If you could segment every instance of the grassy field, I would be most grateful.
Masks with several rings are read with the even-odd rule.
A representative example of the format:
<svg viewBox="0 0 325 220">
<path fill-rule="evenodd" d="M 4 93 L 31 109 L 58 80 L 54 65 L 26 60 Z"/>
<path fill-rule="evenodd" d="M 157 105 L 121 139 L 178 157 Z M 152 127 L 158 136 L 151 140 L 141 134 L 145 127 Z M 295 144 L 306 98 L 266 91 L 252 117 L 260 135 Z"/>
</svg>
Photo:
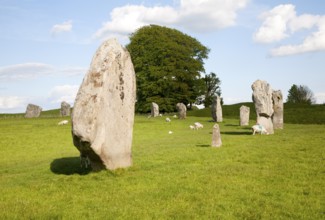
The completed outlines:
<svg viewBox="0 0 325 220">
<path fill-rule="evenodd" d="M 0 219 L 325 219 L 325 198 L 324 194 L 325 178 L 325 125 L 285 124 L 285 129 L 268 136 L 252 135 L 249 127 L 239 127 L 237 119 L 225 119 L 220 125 L 223 144 L 221 148 L 210 148 L 213 122 L 207 117 L 189 117 L 185 120 L 172 119 L 171 123 L 165 122 L 164 117 L 149 119 L 138 114 L 135 121 L 133 147 L 133 166 L 127 170 L 88 172 L 80 169 L 79 153 L 72 143 L 70 126 L 57 126 L 62 117 L 46 117 L 35 119 L 26 119 L 19 117 L 0 118 L 0 184 L 1 188 L 0 207 Z M 204 129 L 196 131 L 190 130 L 188 126 L 196 121 L 202 122 Z"/>
</svg>

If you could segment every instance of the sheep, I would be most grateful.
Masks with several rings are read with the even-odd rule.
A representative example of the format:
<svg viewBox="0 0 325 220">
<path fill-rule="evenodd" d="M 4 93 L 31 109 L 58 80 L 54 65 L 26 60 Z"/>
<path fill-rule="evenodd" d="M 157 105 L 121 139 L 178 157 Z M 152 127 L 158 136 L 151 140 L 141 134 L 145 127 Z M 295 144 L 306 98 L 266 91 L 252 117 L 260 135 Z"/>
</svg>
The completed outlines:
<svg viewBox="0 0 325 220">
<path fill-rule="evenodd" d="M 171 119 L 167 117 L 166 120 L 166 122 L 171 122 Z"/>
<path fill-rule="evenodd" d="M 60 125 L 64 125 L 68 124 L 68 120 L 64 120 L 62 121 L 61 121 L 57 124 Z"/>
<path fill-rule="evenodd" d="M 162 117 L 164 115 L 160 114 L 159 113 L 159 117 Z"/>
<path fill-rule="evenodd" d="M 203 128 L 203 125 L 201 123 L 197 122 L 196 123 L 195 121 L 194 126 L 197 131 L 199 128 Z"/>
<path fill-rule="evenodd" d="M 191 125 L 189 126 L 191 130 L 194 130 L 195 128 L 195 126 Z"/>
<path fill-rule="evenodd" d="M 173 132 L 171 131 L 167 132 L 170 134 L 173 134 Z"/>
<path fill-rule="evenodd" d="M 174 115 L 173 118 L 177 118 L 177 115 Z"/>
<path fill-rule="evenodd" d="M 253 126 L 252 127 L 253 135 L 255 135 L 255 133 L 265 134 L 268 135 L 269 133 L 267 131 L 262 125 L 257 124 Z"/>
</svg>

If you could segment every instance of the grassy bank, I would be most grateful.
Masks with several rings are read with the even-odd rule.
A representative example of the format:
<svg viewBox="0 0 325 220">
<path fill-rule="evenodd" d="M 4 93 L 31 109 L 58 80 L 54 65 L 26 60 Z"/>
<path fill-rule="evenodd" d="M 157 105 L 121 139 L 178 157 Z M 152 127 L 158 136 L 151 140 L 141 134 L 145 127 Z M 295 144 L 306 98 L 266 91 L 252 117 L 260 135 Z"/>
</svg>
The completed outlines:
<svg viewBox="0 0 325 220">
<path fill-rule="evenodd" d="M 87 173 L 80 169 L 78 152 L 72 144 L 70 126 L 57 126 L 57 122 L 63 118 L 41 118 L 35 119 L 9 118 L 0 120 L 0 144 L 1 148 L 0 171 L 1 196 L 0 201 L 0 214 L 3 219 L 171 219 L 324 219 L 324 164 L 324 125 L 308 125 L 286 124 L 284 130 L 277 130 L 274 135 L 264 136 L 257 135 L 252 136 L 249 127 L 239 127 L 237 119 L 227 118 L 220 124 L 223 146 L 217 149 L 209 147 L 211 143 L 212 124 L 209 117 L 189 117 L 185 120 L 172 119 L 172 123 L 165 123 L 164 117 L 148 119 L 143 116 L 137 116 L 134 129 L 133 152 L 133 166 L 126 170 L 119 170 L 114 172 L 106 171 L 95 173 Z M 203 130 L 193 131 L 187 127 L 196 121 L 201 122 L 204 126 Z"/>
<path fill-rule="evenodd" d="M 320 105 L 316 105 L 294 104 L 288 104 L 284 103 L 284 122 L 292 124 L 325 124 L 325 104 Z M 253 103 L 239 103 L 232 105 L 223 105 L 222 107 L 223 113 L 223 117 L 227 118 L 238 119 L 239 121 L 239 108 L 243 105 L 250 107 L 250 117 L 252 120 L 256 119 L 256 114 L 255 107 Z M 208 108 L 200 110 L 189 111 L 189 116 L 204 117 L 211 117 L 211 110 Z"/>
</svg>

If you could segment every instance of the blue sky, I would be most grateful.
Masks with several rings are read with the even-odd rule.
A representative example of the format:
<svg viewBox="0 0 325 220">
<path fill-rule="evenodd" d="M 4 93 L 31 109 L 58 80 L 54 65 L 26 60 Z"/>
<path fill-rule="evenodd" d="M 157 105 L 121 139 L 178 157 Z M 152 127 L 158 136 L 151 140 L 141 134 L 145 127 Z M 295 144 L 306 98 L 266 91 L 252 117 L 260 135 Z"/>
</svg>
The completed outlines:
<svg viewBox="0 0 325 220">
<path fill-rule="evenodd" d="M 24 112 L 28 103 L 40 105 L 44 110 L 60 107 L 61 101 L 67 101 L 72 104 L 80 84 L 89 67 L 93 55 L 103 40 L 114 37 L 123 45 L 128 44 L 128 35 L 143 25 L 154 24 L 175 28 L 197 39 L 211 50 L 208 58 L 205 62 L 206 73 L 214 72 L 221 80 L 222 95 L 226 105 L 251 100 L 251 85 L 256 79 L 266 80 L 274 90 L 281 90 L 286 100 L 288 90 L 294 84 L 307 86 L 313 91 L 318 103 L 325 103 L 325 0 L 294 0 L 288 1 L 272 0 L 127 0 L 112 1 L 98 0 L 87 1 L 79 0 L 61 0 L 53 1 L 31 0 L 0 0 L 0 113 Z"/>
</svg>

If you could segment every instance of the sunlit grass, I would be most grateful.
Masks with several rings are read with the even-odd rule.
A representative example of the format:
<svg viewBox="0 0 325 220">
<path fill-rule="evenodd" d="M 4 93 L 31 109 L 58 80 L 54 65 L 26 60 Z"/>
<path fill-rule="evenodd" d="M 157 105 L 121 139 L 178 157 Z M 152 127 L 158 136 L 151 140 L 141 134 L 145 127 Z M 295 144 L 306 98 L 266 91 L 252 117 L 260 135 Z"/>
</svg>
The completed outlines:
<svg viewBox="0 0 325 220">
<path fill-rule="evenodd" d="M 324 193 L 325 125 L 298 125 L 286 124 L 284 130 L 276 130 L 275 135 L 252 135 L 249 127 L 238 127 L 238 120 L 226 118 L 220 125 L 223 144 L 221 148 L 211 148 L 212 126 L 211 118 L 199 117 L 189 117 L 185 120 L 172 119 L 171 123 L 165 122 L 165 117 L 153 118 L 149 119 L 144 116 L 136 116 L 134 129 L 133 152 L 133 166 L 125 170 L 93 172 L 81 170 L 77 150 L 72 144 L 71 126 L 57 126 L 62 117 L 32 119 L 14 118 L 0 119 L 0 184 L 1 188 L 0 207 L 0 219 L 169 219 L 323 219 L 325 214 Z M 190 130 L 189 125 L 197 121 L 201 122 L 205 127 L 197 131 Z"/>
</svg>

